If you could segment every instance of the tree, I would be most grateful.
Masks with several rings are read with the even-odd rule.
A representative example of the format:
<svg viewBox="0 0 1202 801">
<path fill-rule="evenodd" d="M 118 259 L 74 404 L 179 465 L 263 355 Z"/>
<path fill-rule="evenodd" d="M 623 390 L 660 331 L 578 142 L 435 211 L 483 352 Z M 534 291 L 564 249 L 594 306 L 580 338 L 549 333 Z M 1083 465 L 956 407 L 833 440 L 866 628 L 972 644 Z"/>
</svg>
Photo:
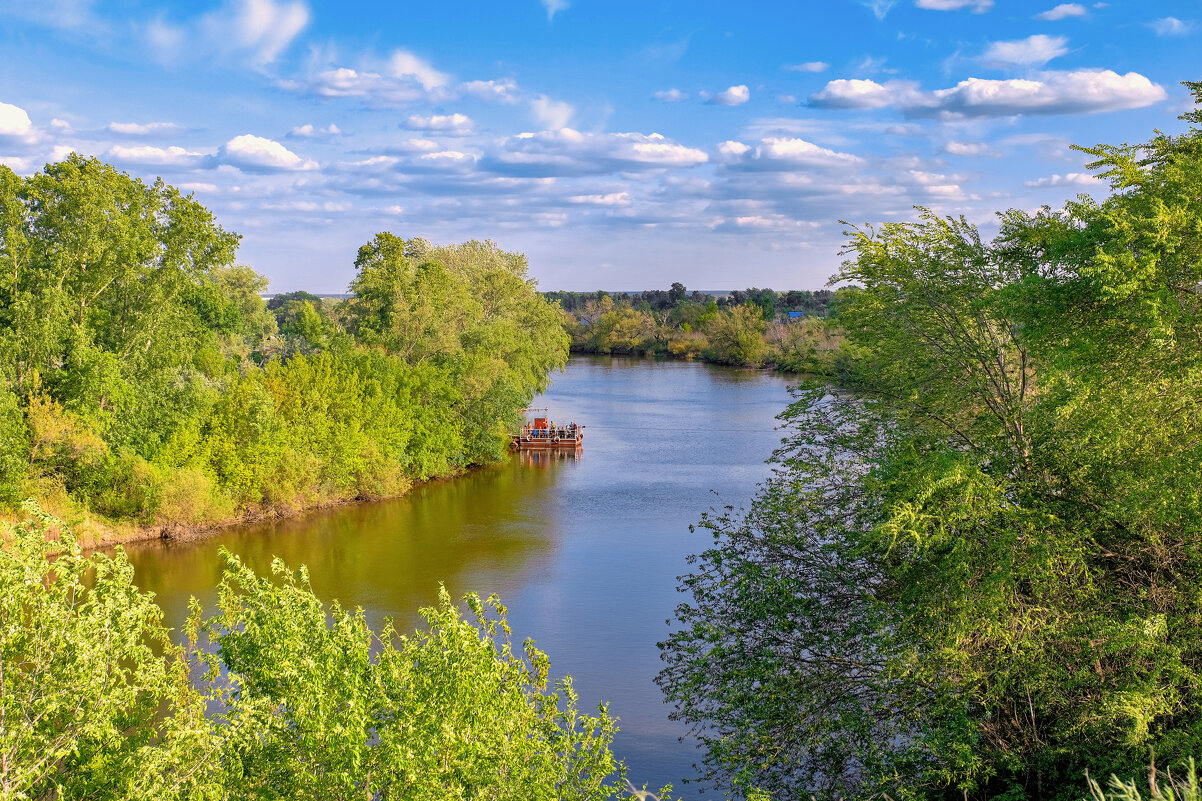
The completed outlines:
<svg viewBox="0 0 1202 801">
<path fill-rule="evenodd" d="M 852 231 L 841 279 L 859 284 L 842 297 L 837 314 L 849 340 L 837 364 L 840 393 L 803 395 L 785 418 L 797 427 L 778 456 L 779 470 L 745 514 L 706 518 L 716 540 L 683 583 L 692 598 L 677 611 L 680 627 L 666 643 L 662 683 L 679 715 L 703 733 L 712 778 L 735 787 L 759 786 L 798 798 L 819 789 L 833 796 L 948 797 L 1078 797 L 1081 773 L 1133 775 L 1153 749 L 1160 764 L 1179 764 L 1202 748 L 1202 594 L 1202 493 L 1202 420 L 1196 400 L 1202 396 L 1202 129 L 1176 136 L 1158 135 L 1143 146 L 1086 148 L 1116 192 L 1100 204 L 1083 197 L 1060 211 L 1006 212 L 998 239 L 987 245 L 965 220 L 920 212 L 918 222 Z"/>
<path fill-rule="evenodd" d="M 529 641 L 515 649 L 500 601 L 467 596 L 467 618 L 443 591 L 435 608 L 423 610 L 427 628 L 403 637 L 388 622 L 379 633 L 367 626 L 363 613 L 325 605 L 312 594 L 304 568 L 294 572 L 275 562 L 272 579 L 257 576 L 230 554 L 219 590 L 219 614 L 209 617 L 196 605 L 187 626 L 189 651 L 172 644 L 153 598 L 134 587 L 132 568 L 123 552 L 85 555 L 62 523 L 30 507 L 28 520 L 3 530 L 0 566 L 0 798 L 175 799 L 276 798 L 328 799 L 379 798 L 607 799 L 624 773 L 609 749 L 617 724 L 602 705 L 595 716 L 580 714 L 569 678 L 550 686 L 548 659 Z M 195 651 L 203 635 L 213 648 Z"/>
<path fill-rule="evenodd" d="M 706 325 L 706 333 L 709 339 L 710 350 L 716 360 L 723 363 L 753 366 L 760 366 L 766 348 L 763 339 L 766 325 L 759 306 L 745 305 L 733 307 L 729 312 L 716 314 Z"/>
</svg>

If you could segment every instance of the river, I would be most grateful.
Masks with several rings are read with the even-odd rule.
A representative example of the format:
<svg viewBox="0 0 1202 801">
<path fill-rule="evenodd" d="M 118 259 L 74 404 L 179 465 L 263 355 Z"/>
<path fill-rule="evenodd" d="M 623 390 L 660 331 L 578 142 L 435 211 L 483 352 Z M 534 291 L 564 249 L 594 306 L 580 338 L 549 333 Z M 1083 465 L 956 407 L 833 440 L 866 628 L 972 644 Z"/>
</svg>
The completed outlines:
<svg viewBox="0 0 1202 801">
<path fill-rule="evenodd" d="M 262 573 L 275 555 L 293 566 L 308 564 L 314 589 L 321 597 L 364 608 L 374 625 L 388 615 L 410 630 L 420 622 L 415 610 L 435 602 L 440 581 L 454 596 L 497 593 L 508 607 L 515 642 L 530 636 L 548 654 L 554 675 L 572 675 L 583 712 L 604 700 L 621 722 L 614 749 L 634 782 L 656 788 L 670 782 L 683 797 L 698 798 L 696 785 L 682 786 L 700 755 L 680 725 L 668 720 L 669 709 L 652 679 L 662 667 L 656 643 L 668 634 L 667 618 L 683 597 L 676 590 L 677 576 L 689 570 L 685 557 L 710 545 L 710 535 L 688 529 L 706 509 L 746 505 L 770 468 L 764 463 L 781 439 L 774 418 L 790 400 L 787 378 L 772 373 L 681 362 L 612 357 L 574 357 L 535 406 L 550 406 L 552 420 L 586 425 L 584 448 L 578 459 L 520 456 L 451 481 L 432 482 L 397 500 L 325 509 L 296 519 L 243 526 L 201 541 L 138 544 L 127 548 L 141 588 L 155 592 L 171 626 L 183 622 L 191 595 L 211 609 L 220 575 L 219 546 L 226 546 Z"/>
</svg>

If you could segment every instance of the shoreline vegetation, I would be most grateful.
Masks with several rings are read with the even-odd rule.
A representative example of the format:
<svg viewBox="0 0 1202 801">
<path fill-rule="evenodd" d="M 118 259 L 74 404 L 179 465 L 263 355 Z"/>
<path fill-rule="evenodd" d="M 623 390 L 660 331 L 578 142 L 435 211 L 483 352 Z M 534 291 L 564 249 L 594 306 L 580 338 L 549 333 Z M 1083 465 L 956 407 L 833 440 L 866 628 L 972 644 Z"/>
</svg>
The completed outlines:
<svg viewBox="0 0 1202 801">
<path fill-rule="evenodd" d="M 847 339 L 836 358 L 833 385 L 812 385 L 780 416 L 788 436 L 774 457 L 775 469 L 746 511 L 727 508 L 704 516 L 698 527 L 710 539 L 678 586 L 685 598 L 661 650 L 666 665 L 657 679 L 674 712 L 702 742 L 705 779 L 736 797 L 762 790 L 776 799 L 1039 800 L 1199 798 L 1194 760 L 1202 751 L 1202 82 L 1185 82 L 1195 98 L 1185 133 L 1156 133 L 1144 144 L 1079 147 L 1111 192 L 1100 201 L 1082 194 L 1062 207 L 1003 211 L 991 242 L 963 216 L 944 216 L 922 208 L 915 220 L 848 228 L 838 315 Z"/>
<path fill-rule="evenodd" d="M 478 240 L 445 247 L 381 232 L 358 250 L 350 297 L 336 303 L 299 292 L 263 301 L 266 279 L 234 260 L 239 236 L 224 230 L 202 206 L 161 181 L 148 185 L 96 160 L 73 155 L 25 179 L 0 166 L 0 465 L 0 507 L 9 521 L 20 520 L 19 502 L 31 497 L 93 547 L 161 535 L 163 531 L 197 532 L 256 518 L 283 516 L 319 506 L 402 495 L 416 482 L 451 476 L 502 457 L 523 410 L 567 359 L 569 342 L 557 307 L 537 293 L 524 257 Z"/>
</svg>

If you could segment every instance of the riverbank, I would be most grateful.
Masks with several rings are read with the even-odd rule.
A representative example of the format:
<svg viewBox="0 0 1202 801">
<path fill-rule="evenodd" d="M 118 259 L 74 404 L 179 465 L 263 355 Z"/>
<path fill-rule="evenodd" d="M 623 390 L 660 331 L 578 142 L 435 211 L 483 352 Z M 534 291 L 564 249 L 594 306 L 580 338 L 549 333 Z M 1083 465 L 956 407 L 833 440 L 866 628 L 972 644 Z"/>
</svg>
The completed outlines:
<svg viewBox="0 0 1202 801">
<path fill-rule="evenodd" d="M 256 509 L 215 521 L 193 522 L 178 520 L 157 521 L 149 524 L 112 519 L 90 511 L 68 498 L 30 499 L 42 509 L 67 525 L 84 550 L 103 550 L 129 544 L 158 541 L 191 542 L 209 539 L 229 530 L 258 523 L 301 519 L 318 511 L 393 501 L 427 486 L 454 481 L 487 465 L 478 465 L 456 473 L 412 482 L 402 492 L 380 496 L 364 496 L 324 499 L 314 503 L 285 508 Z M 0 522 L 12 526 L 26 517 L 19 508 L 0 511 Z"/>
</svg>

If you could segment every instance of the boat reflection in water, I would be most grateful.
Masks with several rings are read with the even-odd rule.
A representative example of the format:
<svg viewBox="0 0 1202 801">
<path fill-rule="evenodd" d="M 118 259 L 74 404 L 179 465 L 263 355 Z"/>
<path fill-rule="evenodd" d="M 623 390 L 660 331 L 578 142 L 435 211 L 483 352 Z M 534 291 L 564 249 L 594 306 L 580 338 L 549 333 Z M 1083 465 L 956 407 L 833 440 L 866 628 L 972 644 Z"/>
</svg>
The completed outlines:
<svg viewBox="0 0 1202 801">
<path fill-rule="evenodd" d="M 531 466 L 546 469 L 550 467 L 552 463 L 578 463 L 583 456 L 580 448 L 570 450 L 556 449 L 523 449 L 518 452 L 519 462 L 524 466 Z"/>
</svg>

